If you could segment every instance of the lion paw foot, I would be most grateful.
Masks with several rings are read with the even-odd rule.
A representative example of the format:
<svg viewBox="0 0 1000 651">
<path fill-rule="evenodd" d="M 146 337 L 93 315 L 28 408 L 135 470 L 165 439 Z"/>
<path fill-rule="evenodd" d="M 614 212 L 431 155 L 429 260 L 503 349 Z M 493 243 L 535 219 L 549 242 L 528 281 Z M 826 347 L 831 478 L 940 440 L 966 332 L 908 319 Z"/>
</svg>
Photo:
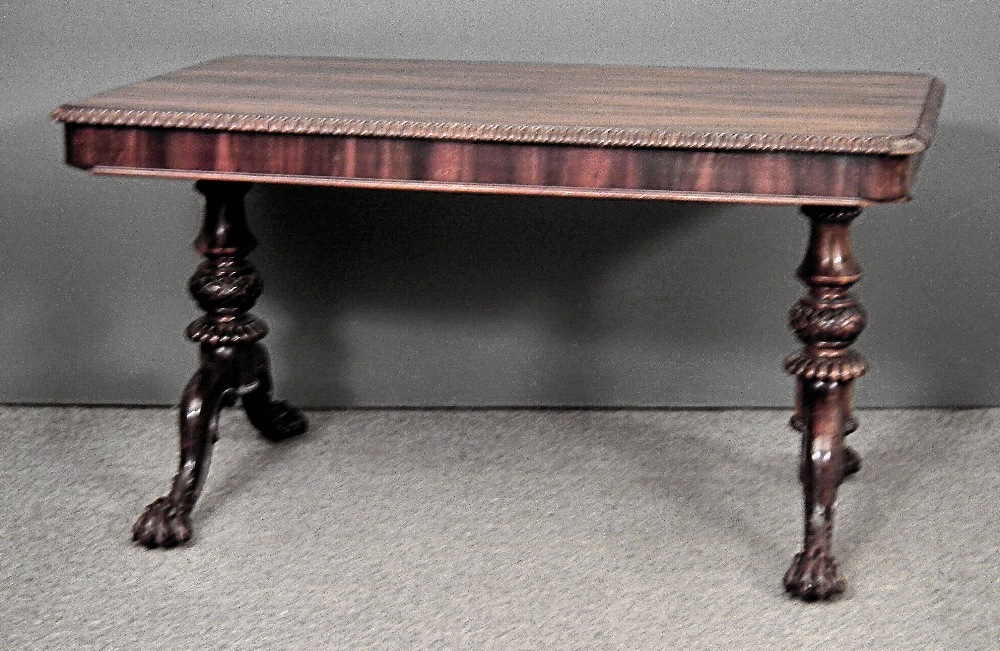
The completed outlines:
<svg viewBox="0 0 1000 651">
<path fill-rule="evenodd" d="M 821 599 L 826 599 L 845 591 L 845 581 L 839 576 L 836 559 L 822 546 L 815 546 L 797 554 L 784 578 L 784 586 L 786 591 L 807 601 L 813 601 Z"/>
<path fill-rule="evenodd" d="M 168 497 L 162 497 L 151 503 L 137 520 L 133 527 L 132 532 L 134 541 L 148 548 L 170 548 L 186 542 L 191 538 L 192 530 L 187 511 L 176 506 L 173 500 Z"/>
<path fill-rule="evenodd" d="M 305 433 L 308 423 L 306 417 L 299 411 L 284 401 L 268 401 L 264 407 L 247 409 L 247 414 L 255 428 L 267 439 L 275 442 L 280 441 Z"/>
</svg>

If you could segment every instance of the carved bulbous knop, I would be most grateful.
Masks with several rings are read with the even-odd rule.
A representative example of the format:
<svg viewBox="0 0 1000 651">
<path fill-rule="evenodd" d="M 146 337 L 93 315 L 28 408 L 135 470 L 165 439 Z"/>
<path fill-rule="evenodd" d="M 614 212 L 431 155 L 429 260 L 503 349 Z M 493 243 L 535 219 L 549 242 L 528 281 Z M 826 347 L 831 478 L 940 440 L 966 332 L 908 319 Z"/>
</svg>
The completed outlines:
<svg viewBox="0 0 1000 651">
<path fill-rule="evenodd" d="M 248 312 L 256 302 L 262 292 L 262 283 L 256 270 L 245 260 L 229 256 L 219 256 L 205 261 L 199 265 L 189 284 L 190 293 L 207 314 L 193 321 L 186 330 L 186 336 L 194 342 L 212 345 L 231 345 L 252 343 L 264 337 L 268 331 L 266 324 Z"/>
<path fill-rule="evenodd" d="M 844 295 L 840 300 L 827 300 L 805 297 L 799 300 L 790 311 L 789 320 L 790 325 L 798 337 L 804 344 L 821 347 L 844 348 L 850 346 L 866 326 L 867 316 L 863 308 L 850 295 Z"/>
<path fill-rule="evenodd" d="M 209 260 L 201 263 L 189 283 L 189 292 L 205 312 L 233 313 L 245 312 L 252 308 L 261 294 L 262 284 L 259 275 L 249 262 L 222 258 L 217 260 Z"/>
</svg>

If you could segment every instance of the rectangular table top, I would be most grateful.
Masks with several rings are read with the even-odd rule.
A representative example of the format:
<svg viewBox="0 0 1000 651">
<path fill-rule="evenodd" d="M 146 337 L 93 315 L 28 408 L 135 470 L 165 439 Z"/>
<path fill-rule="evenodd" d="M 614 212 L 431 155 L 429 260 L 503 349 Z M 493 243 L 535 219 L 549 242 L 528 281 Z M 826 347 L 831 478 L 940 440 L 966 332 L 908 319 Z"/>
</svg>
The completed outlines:
<svg viewBox="0 0 1000 651">
<path fill-rule="evenodd" d="M 270 176 L 276 181 L 354 184 L 376 182 L 385 187 L 424 185 L 437 189 L 632 196 L 799 202 L 801 197 L 852 203 L 905 200 L 919 157 L 930 143 L 944 87 L 930 75 L 860 72 L 806 72 L 461 62 L 388 61 L 317 58 L 235 56 L 215 60 L 58 107 L 52 116 L 67 124 L 69 162 L 108 173 Z M 803 164 L 809 177 L 821 172 L 854 178 L 835 187 L 794 177 Z M 289 147 L 311 159 L 326 158 L 322 164 L 288 164 Z M 212 150 L 215 156 L 170 154 L 170 146 Z M 568 176 L 550 168 L 582 163 L 591 171 Z M 634 172 L 608 179 L 610 168 L 624 164 Z M 286 161 L 262 162 L 260 146 Z M 190 134 L 182 141 L 164 135 L 165 130 Z M 744 178 L 699 181 L 719 174 Z M 257 154 L 246 148 L 257 133 Z M 367 165 L 358 156 L 378 158 Z M 445 153 L 452 161 L 440 169 Z"/>
</svg>

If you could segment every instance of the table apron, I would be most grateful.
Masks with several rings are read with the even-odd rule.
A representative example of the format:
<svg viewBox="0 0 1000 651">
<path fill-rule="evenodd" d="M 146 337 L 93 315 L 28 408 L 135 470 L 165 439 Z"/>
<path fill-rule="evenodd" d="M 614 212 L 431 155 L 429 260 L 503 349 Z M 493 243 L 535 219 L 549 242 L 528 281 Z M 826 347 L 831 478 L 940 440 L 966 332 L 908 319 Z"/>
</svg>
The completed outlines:
<svg viewBox="0 0 1000 651">
<path fill-rule="evenodd" d="M 505 194 L 689 200 L 785 204 L 865 204 L 906 201 L 920 156 L 910 156 L 788 151 L 748 151 L 559 145 L 340 136 L 66 124 L 66 156 L 68 164 L 103 174 L 304 184 Z"/>
</svg>

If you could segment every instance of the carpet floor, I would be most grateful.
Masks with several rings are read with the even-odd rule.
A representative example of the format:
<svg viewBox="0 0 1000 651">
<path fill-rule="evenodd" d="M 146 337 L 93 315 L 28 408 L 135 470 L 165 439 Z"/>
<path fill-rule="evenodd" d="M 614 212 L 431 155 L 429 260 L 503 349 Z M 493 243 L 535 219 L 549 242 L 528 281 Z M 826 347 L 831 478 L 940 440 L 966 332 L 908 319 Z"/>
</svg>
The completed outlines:
<svg viewBox="0 0 1000 651">
<path fill-rule="evenodd" d="M 862 411 L 862 427 L 850 440 L 864 458 L 864 469 L 841 486 L 835 548 L 849 591 L 830 603 L 805 604 L 785 596 L 780 579 L 801 540 L 801 492 L 796 478 L 797 440 L 782 411 L 520 410 L 357 410 L 312 412 L 309 434 L 275 446 L 256 436 L 240 412 L 226 411 L 204 495 L 195 512 L 193 543 L 167 552 L 134 547 L 128 534 L 135 515 L 166 488 L 176 462 L 175 411 L 167 409 L 0 407 L 0 472 L 3 494 L 0 528 L 0 649 L 310 649 L 494 649 L 513 650 L 697 649 L 1000 649 L 1000 409 Z"/>
</svg>

